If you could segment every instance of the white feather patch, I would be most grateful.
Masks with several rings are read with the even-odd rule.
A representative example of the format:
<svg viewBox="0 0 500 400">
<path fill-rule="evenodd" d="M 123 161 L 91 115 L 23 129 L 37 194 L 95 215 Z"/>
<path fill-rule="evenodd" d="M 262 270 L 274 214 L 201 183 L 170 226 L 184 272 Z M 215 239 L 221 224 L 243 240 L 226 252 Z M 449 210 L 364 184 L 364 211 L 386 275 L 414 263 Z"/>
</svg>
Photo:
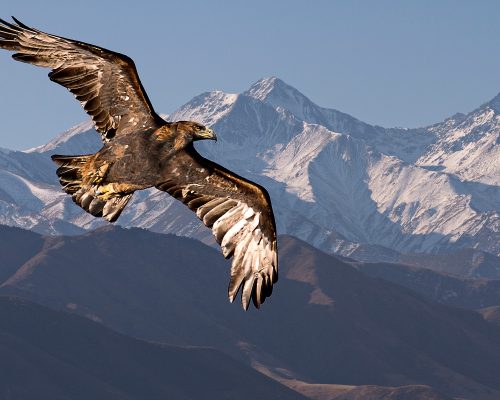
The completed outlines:
<svg viewBox="0 0 500 400">
<path fill-rule="evenodd" d="M 247 224 L 247 220 L 243 219 L 241 220 L 240 220 L 228 230 L 226 234 L 225 234 L 221 244 L 222 247 L 226 247 L 226 246 L 231 239 Z"/>
</svg>

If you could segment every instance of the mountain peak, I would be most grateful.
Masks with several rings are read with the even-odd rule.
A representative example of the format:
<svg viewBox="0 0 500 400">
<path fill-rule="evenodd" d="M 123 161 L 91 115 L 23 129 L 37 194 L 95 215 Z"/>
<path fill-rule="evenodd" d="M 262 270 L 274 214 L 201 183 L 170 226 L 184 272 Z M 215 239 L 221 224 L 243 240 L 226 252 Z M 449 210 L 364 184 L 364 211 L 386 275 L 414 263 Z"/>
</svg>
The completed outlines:
<svg viewBox="0 0 500 400">
<path fill-rule="evenodd" d="M 298 98 L 307 98 L 296 89 L 275 76 L 270 76 L 272 77 L 263 78 L 254 83 L 245 94 L 261 101 L 268 102 L 272 102 L 273 99 L 281 99 L 289 97 Z"/>
<path fill-rule="evenodd" d="M 487 106 L 488 106 L 495 111 L 495 112 L 500 113 L 500 93 L 499 93 L 491 100 L 484 105 Z"/>
<path fill-rule="evenodd" d="M 288 110 L 297 117 L 302 120 L 308 120 L 307 115 L 309 111 L 318 108 L 310 99 L 293 87 L 276 77 L 270 77 L 261 79 L 253 84 L 244 94 L 266 103 L 276 108 L 280 107 Z"/>
<path fill-rule="evenodd" d="M 171 115 L 170 116 L 171 120 L 192 120 L 211 127 L 214 124 L 230 111 L 238 98 L 238 94 L 224 92 L 216 90 L 218 91 L 206 92 L 195 97 L 185 104 Z"/>
<path fill-rule="evenodd" d="M 97 151 L 101 146 L 101 141 L 100 137 L 94 129 L 94 124 L 90 119 L 73 127 L 56 137 L 46 144 L 41 146 L 26 150 L 27 153 L 44 153 L 56 150 L 60 152 L 83 154 Z"/>
<path fill-rule="evenodd" d="M 284 86 L 284 87 L 289 86 L 278 78 L 274 76 L 270 76 L 272 77 L 263 78 L 254 83 L 245 93 L 245 94 L 255 98 L 264 102 L 270 94 L 277 89 Z"/>
</svg>

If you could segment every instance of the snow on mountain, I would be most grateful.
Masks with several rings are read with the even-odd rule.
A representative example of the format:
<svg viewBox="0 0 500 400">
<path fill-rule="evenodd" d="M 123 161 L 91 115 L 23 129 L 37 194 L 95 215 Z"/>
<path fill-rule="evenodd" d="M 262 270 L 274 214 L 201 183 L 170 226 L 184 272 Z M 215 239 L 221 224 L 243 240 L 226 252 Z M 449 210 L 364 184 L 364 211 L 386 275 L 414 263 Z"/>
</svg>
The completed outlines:
<svg viewBox="0 0 500 400">
<path fill-rule="evenodd" d="M 467 115 L 456 115 L 440 124 L 418 129 L 387 129 L 367 124 L 341 112 L 320 107 L 296 90 L 277 78 L 267 78 L 256 82 L 246 93 L 228 94 L 218 91 L 198 95 L 170 116 L 170 120 L 194 120 L 213 127 L 219 138 L 218 142 L 197 142 L 196 146 L 203 155 L 267 187 L 272 198 L 279 232 L 297 236 L 327 251 L 360 258 L 390 260 L 397 258 L 397 252 L 438 252 L 460 247 L 474 247 L 500 255 L 500 195 L 498 185 L 500 160 L 498 153 L 499 101 L 490 102 Z M 60 191 L 49 154 L 78 154 L 95 152 L 102 144 L 88 121 L 72 129 L 44 146 L 24 152 L 0 152 L 0 206 L 2 210 L 2 223 L 24 227 L 46 233 L 73 233 L 104 224 L 80 210 Z M 123 226 L 137 226 L 160 232 L 174 232 L 211 242 L 211 235 L 188 209 L 164 193 L 152 189 L 135 194 L 119 221 Z"/>
<path fill-rule="evenodd" d="M 417 164 L 423 166 L 432 166 L 450 174 L 454 174 L 462 181 L 478 182 L 498 187 L 500 183 L 500 145 L 500 98 L 500 94 L 492 100 L 471 113 L 466 117 L 459 114 L 454 116 L 443 123 L 430 127 L 429 130 L 437 135 L 437 141 L 417 160 Z"/>
<path fill-rule="evenodd" d="M 229 94 L 219 91 L 215 91 L 213 92 L 207 92 L 195 97 L 188 103 L 189 107 L 184 106 L 178 113 L 182 113 L 184 120 L 202 121 L 206 125 L 212 125 L 225 116 L 231 110 L 239 94 Z M 170 120 L 178 120 L 175 116 L 171 116 Z"/>
<path fill-rule="evenodd" d="M 97 151 L 102 145 L 100 135 L 93 130 L 94 126 L 92 121 L 88 120 L 73 127 L 46 144 L 32 149 L 26 150 L 26 153 L 54 153 L 56 150 L 60 154 L 65 154 L 69 152 L 76 154 L 85 154 Z M 83 133 L 86 135 L 79 135 Z"/>
<path fill-rule="evenodd" d="M 58 190 L 55 184 L 49 184 L 35 180 L 31 180 L 20 174 L 0 169 L 0 224 L 25 228 L 49 234 L 56 234 L 64 232 L 71 234 L 81 233 L 83 230 L 67 221 L 68 216 L 75 213 L 70 199 Z"/>
<path fill-rule="evenodd" d="M 286 110 L 291 113 L 297 118 L 308 123 L 321 125 L 334 132 L 346 134 L 365 141 L 380 152 L 389 155 L 394 155 L 408 162 L 414 162 L 435 139 L 435 134 L 427 129 L 413 129 L 393 128 L 389 129 L 367 124 L 349 115 L 336 110 L 319 107 L 297 90 L 276 77 L 270 77 L 256 82 L 245 94 L 270 105 L 277 110 Z"/>
<path fill-rule="evenodd" d="M 305 202 L 300 208 L 301 214 L 321 224 L 325 230 L 335 230 L 344 237 L 356 242 L 376 244 L 404 252 L 430 252 L 457 240 L 467 234 L 472 236 L 482 228 L 489 229 L 493 235 L 499 220 L 495 213 L 480 213 L 471 206 L 471 195 L 462 194 L 457 188 L 456 178 L 442 173 L 431 171 L 406 163 L 395 157 L 379 153 L 362 141 L 347 135 L 332 133 L 323 127 L 315 125 L 306 125 L 305 129 L 291 141 L 274 159 L 269 169 L 264 174 L 286 184 L 287 191 Z M 317 243 L 317 247 L 326 248 L 326 243 Z"/>
</svg>

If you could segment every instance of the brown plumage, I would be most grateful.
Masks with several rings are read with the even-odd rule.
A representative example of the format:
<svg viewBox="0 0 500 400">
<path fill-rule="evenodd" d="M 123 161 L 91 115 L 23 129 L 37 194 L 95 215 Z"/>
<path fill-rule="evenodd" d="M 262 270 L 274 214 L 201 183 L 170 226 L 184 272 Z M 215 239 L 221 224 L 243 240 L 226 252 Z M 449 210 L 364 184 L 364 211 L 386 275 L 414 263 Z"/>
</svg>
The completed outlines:
<svg viewBox="0 0 500 400">
<path fill-rule="evenodd" d="M 251 298 L 258 308 L 272 292 L 273 283 L 277 281 L 277 248 L 275 224 L 269 195 L 264 188 L 202 157 L 194 148 L 192 141 L 217 138 L 212 130 L 198 123 L 189 121 L 167 122 L 155 112 L 139 79 L 134 63 L 129 57 L 92 45 L 48 34 L 26 26 L 14 18 L 15 24 L 0 20 L 0 48 L 15 51 L 13 59 L 52 69 L 48 76 L 72 92 L 93 120 L 97 131 L 101 133 L 104 143 L 100 151 L 90 155 L 69 156 L 53 155 L 53 159 L 59 167 L 57 173 L 62 187 L 80 207 L 93 215 L 115 222 L 135 191 L 153 187 L 168 193 L 188 206 L 212 231 L 226 258 L 233 257 L 228 295 L 232 302 L 241 287 L 243 308 L 247 309 Z"/>
</svg>

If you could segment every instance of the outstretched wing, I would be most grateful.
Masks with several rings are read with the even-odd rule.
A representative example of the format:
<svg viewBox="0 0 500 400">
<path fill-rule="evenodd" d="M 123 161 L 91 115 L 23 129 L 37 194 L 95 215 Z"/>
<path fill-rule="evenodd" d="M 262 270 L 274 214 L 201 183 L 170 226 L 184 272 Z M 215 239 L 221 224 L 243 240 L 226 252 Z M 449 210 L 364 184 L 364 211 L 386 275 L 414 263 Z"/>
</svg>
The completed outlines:
<svg viewBox="0 0 500 400">
<path fill-rule="evenodd" d="M 176 154 L 165 168 L 162 175 L 162 182 L 155 186 L 159 189 L 165 191 L 188 206 L 212 231 L 226 258 L 233 256 L 228 292 L 229 300 L 233 301 L 241 286 L 242 288 L 242 302 L 244 309 L 248 308 L 250 297 L 257 309 L 272 292 L 272 288 L 278 277 L 277 246 L 275 223 L 269 195 L 265 189 L 200 156 L 193 147 L 190 146 Z"/>
<path fill-rule="evenodd" d="M 117 135 L 160 126 L 165 122 L 155 112 L 140 82 L 134 63 L 129 57 L 92 45 L 48 34 L 29 27 L 13 18 L 16 24 L 12 24 L 0 19 L 0 48 L 17 52 L 12 56 L 16 60 L 52 69 L 48 78 L 70 90 L 81 103 L 86 112 L 92 117 L 97 131 L 101 132 L 104 142 Z"/>
</svg>

